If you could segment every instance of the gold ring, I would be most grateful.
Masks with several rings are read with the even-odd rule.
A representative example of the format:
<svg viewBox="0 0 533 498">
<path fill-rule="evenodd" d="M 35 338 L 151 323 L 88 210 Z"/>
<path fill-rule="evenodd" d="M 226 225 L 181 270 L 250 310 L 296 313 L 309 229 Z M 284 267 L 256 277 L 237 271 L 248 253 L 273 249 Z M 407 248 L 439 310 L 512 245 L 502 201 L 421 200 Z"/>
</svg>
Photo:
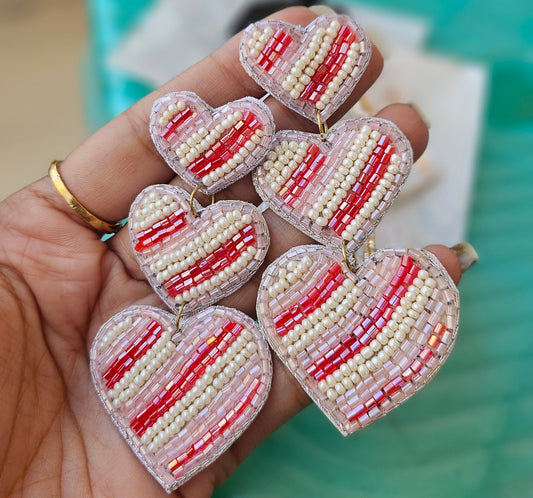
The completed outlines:
<svg viewBox="0 0 533 498">
<path fill-rule="evenodd" d="M 122 226 L 121 222 L 113 223 L 109 223 L 97 217 L 85 208 L 67 188 L 59 172 L 59 168 L 62 161 L 54 160 L 50 165 L 48 172 L 48 174 L 54 186 L 58 192 L 73 210 L 87 223 L 99 233 L 109 234 L 118 232 Z"/>
</svg>

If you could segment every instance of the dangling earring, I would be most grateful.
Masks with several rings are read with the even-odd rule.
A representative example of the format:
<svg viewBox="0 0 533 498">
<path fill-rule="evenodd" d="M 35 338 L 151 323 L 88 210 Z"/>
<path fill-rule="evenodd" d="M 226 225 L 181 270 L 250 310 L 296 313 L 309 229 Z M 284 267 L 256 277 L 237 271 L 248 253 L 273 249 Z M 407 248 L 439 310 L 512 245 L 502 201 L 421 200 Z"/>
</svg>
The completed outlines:
<svg viewBox="0 0 533 498">
<path fill-rule="evenodd" d="M 202 208 L 194 196 L 199 189 L 212 195 L 244 175 L 263 158 L 270 144 L 274 130 L 272 115 L 264 104 L 254 99 L 243 99 L 213 110 L 190 91 L 165 95 L 154 104 L 150 129 L 156 147 L 174 170 L 195 188 L 191 194 L 180 188 L 169 185 L 152 185 L 141 192 L 130 208 L 129 227 L 133 250 L 149 283 L 176 315 L 148 306 L 133 306 L 117 314 L 101 327 L 91 349 L 91 370 L 97 392 L 113 421 L 143 464 L 168 492 L 174 490 L 211 463 L 233 443 L 255 418 L 267 398 L 271 383 L 272 365 L 268 346 L 254 321 L 239 311 L 221 306 L 208 306 L 233 292 L 247 281 L 260 266 L 268 250 L 269 238 L 266 223 L 258 209 L 249 203 L 227 200 Z"/>
<path fill-rule="evenodd" d="M 264 272 L 257 300 L 257 314 L 261 327 L 271 346 L 308 394 L 341 432 L 347 435 L 367 425 L 400 404 L 430 380 L 444 362 L 453 347 L 458 325 L 459 299 L 457 289 L 438 260 L 428 252 L 414 249 L 391 249 L 375 251 L 372 233 L 396 196 L 412 166 L 412 151 L 408 140 L 393 123 L 377 118 L 343 121 L 329 131 L 325 121 L 352 91 L 370 57 L 370 43 L 356 25 L 344 16 L 329 15 L 318 19 L 303 29 L 275 21 L 263 21 L 246 29 L 241 46 L 241 59 L 246 70 L 277 99 L 318 124 L 318 135 L 290 130 L 277 132 L 265 162 L 254 172 L 254 183 L 265 204 L 297 228 L 329 247 L 312 245 L 293 248 L 276 260 Z M 366 241 L 367 259 L 357 266 L 355 252 Z"/>
</svg>

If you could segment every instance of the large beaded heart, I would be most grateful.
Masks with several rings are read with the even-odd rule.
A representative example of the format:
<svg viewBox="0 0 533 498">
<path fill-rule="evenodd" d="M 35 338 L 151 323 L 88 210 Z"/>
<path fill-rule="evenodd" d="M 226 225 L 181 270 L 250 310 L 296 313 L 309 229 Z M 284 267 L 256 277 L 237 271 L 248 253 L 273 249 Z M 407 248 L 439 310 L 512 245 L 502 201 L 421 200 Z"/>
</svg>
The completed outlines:
<svg viewBox="0 0 533 498">
<path fill-rule="evenodd" d="M 320 246 L 299 246 L 287 252 L 268 267 L 264 273 L 258 294 L 257 307 L 258 320 L 271 346 L 306 391 L 343 435 L 347 435 L 371 423 L 405 401 L 431 379 L 443 364 L 453 347 L 458 325 L 459 298 L 457 289 L 440 263 L 431 253 L 419 250 L 379 250 L 361 264 L 354 275 L 334 250 Z"/>
<path fill-rule="evenodd" d="M 214 109 L 192 92 L 174 92 L 157 99 L 153 106 L 150 123 L 150 132 L 156 148 L 173 170 L 191 185 L 200 187 L 207 193 L 216 193 L 250 172 L 263 158 L 268 148 L 275 130 L 272 116 L 268 107 L 259 100 L 249 97 L 244 98 Z"/>
<path fill-rule="evenodd" d="M 412 149 L 404 134 L 390 121 L 376 118 L 343 121 L 332 128 L 323 143 L 319 135 L 291 130 L 282 130 L 276 134 L 266 161 L 254 172 L 254 183 L 259 194 L 279 215 L 316 240 L 338 249 L 344 242 L 348 251 L 355 251 L 373 231 L 392 203 L 409 173 L 412 163 Z"/>
<path fill-rule="evenodd" d="M 180 331 L 176 332 L 174 316 L 150 306 L 133 306 L 116 315 L 104 324 L 96 335 L 90 354 L 91 371 L 97 392 L 113 421 L 138 457 L 150 472 L 169 493 L 212 462 L 232 444 L 248 426 L 260 410 L 268 395 L 272 372 L 269 349 L 254 320 L 235 310 L 218 306 L 207 309 L 180 323 Z"/>
<path fill-rule="evenodd" d="M 316 122 L 318 110 L 323 120 L 327 119 L 349 96 L 365 70 L 371 56 L 371 43 L 361 28 L 347 16 L 332 14 L 317 18 L 305 28 L 276 20 L 263 20 L 251 25 L 244 31 L 241 42 L 240 56 L 242 65 L 252 78 L 286 106 Z"/>
<path fill-rule="evenodd" d="M 143 190 L 131 206 L 129 221 L 131 239 L 135 254 L 149 283 L 168 306 L 177 310 L 185 303 L 183 312 L 188 313 L 216 302 L 233 292 L 247 281 L 260 266 L 268 250 L 269 238 L 266 222 L 257 208 L 246 202 L 229 200 L 221 201 L 202 209 L 197 201 L 192 202 L 192 208 L 200 215 L 196 218 L 190 206 L 190 195 L 183 189 L 168 185 L 153 185 Z"/>
</svg>

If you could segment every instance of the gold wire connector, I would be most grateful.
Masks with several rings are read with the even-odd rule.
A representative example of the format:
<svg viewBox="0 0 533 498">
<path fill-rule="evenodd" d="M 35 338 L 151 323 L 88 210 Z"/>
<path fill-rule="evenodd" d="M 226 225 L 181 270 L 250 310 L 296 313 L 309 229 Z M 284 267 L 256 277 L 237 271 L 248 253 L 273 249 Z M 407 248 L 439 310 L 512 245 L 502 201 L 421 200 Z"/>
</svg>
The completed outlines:
<svg viewBox="0 0 533 498">
<path fill-rule="evenodd" d="M 344 239 L 342 242 L 342 252 L 344 260 L 349 269 L 354 273 L 357 271 L 358 267 L 358 261 L 356 256 L 355 253 L 352 253 L 348 254 L 346 247 L 346 242 Z"/>
<path fill-rule="evenodd" d="M 321 117 L 321 113 L 320 110 L 317 110 L 317 122 L 319 130 L 321 140 L 326 142 L 326 137 L 329 129 L 327 123 L 322 121 Z"/>
<path fill-rule="evenodd" d="M 375 235 L 375 233 L 372 233 L 369 238 L 365 241 L 364 246 L 364 259 L 368 259 L 376 250 Z"/>
<path fill-rule="evenodd" d="M 99 218 L 93 214 L 79 202 L 77 198 L 72 194 L 65 184 L 58 169 L 63 161 L 53 160 L 48 170 L 48 174 L 55 188 L 61 196 L 76 213 L 79 216 L 88 224 L 100 234 L 110 234 L 118 232 L 122 227 L 122 223 L 118 222 L 114 223 L 107 222 Z"/>
<path fill-rule="evenodd" d="M 199 186 L 196 186 L 191 193 L 189 201 L 190 208 L 192 213 L 195 217 L 199 217 L 201 215 L 195 210 L 194 205 L 194 200 L 196 193 L 203 187 Z M 215 203 L 215 198 L 214 194 L 211 194 L 211 205 Z"/>
<path fill-rule="evenodd" d="M 176 331 L 177 333 L 181 333 L 181 330 L 179 325 L 183 311 L 184 308 L 187 303 L 185 302 L 184 301 L 181 305 L 176 318 L 175 325 Z"/>
</svg>

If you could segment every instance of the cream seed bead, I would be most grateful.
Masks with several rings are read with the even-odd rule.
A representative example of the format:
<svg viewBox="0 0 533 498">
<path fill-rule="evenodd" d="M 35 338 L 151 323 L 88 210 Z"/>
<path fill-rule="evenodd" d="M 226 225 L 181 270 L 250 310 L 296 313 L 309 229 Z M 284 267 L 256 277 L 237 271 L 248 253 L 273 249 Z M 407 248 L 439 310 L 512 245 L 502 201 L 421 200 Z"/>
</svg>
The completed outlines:
<svg viewBox="0 0 533 498">
<path fill-rule="evenodd" d="M 430 297 L 433 293 L 433 289 L 429 287 L 426 285 L 424 285 L 420 290 L 420 294 L 425 297 Z"/>
<path fill-rule="evenodd" d="M 417 293 L 412 290 L 410 290 L 412 286 L 410 286 L 407 292 L 404 297 L 407 301 L 412 302 L 416 300 L 417 298 Z"/>
<path fill-rule="evenodd" d="M 372 358 L 373 352 L 371 348 L 367 346 L 368 347 L 364 347 L 361 351 L 361 355 L 366 359 Z"/>
<path fill-rule="evenodd" d="M 365 364 L 361 364 L 360 366 L 359 364 L 357 371 L 360 376 L 362 379 L 367 378 L 370 374 L 370 372 L 368 368 Z"/>
<path fill-rule="evenodd" d="M 371 364 L 373 368 L 373 371 L 375 371 L 382 367 L 382 363 L 378 356 L 377 355 L 373 357 L 372 357 L 370 361 Z"/>
<path fill-rule="evenodd" d="M 332 375 L 333 379 L 337 382 L 340 382 L 342 380 L 343 376 L 340 370 L 336 370 Z"/>
<path fill-rule="evenodd" d="M 406 336 L 405 332 L 401 331 L 403 330 L 398 329 L 395 333 L 394 338 L 396 341 L 401 342 L 405 340 Z"/>
<path fill-rule="evenodd" d="M 354 384 L 349 376 L 343 378 L 341 382 L 346 391 L 347 391 L 352 388 Z"/>
<path fill-rule="evenodd" d="M 413 280 L 413 285 L 419 289 L 421 289 L 424 285 L 424 281 L 421 279 L 417 277 Z"/>
</svg>

